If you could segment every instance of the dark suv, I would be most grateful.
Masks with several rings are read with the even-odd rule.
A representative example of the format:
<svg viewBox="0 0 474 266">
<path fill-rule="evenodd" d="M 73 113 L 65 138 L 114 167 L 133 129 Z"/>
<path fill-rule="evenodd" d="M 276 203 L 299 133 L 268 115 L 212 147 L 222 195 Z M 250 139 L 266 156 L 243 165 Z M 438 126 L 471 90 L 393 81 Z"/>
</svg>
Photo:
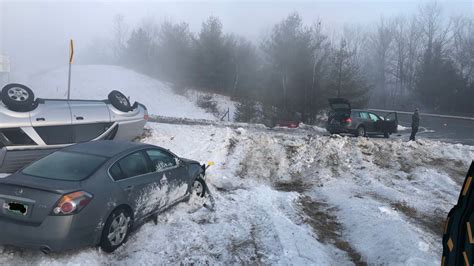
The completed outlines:
<svg viewBox="0 0 474 266">
<path fill-rule="evenodd" d="M 328 132 L 332 134 L 345 133 L 353 134 L 357 136 L 376 135 L 384 135 L 384 137 L 388 138 L 390 134 L 397 132 L 398 122 L 397 112 L 392 112 L 382 117 L 366 110 L 356 109 L 351 109 L 351 106 L 348 100 L 341 98 L 333 98 L 328 100 L 331 110 L 328 115 L 328 119 L 326 128 Z"/>
</svg>

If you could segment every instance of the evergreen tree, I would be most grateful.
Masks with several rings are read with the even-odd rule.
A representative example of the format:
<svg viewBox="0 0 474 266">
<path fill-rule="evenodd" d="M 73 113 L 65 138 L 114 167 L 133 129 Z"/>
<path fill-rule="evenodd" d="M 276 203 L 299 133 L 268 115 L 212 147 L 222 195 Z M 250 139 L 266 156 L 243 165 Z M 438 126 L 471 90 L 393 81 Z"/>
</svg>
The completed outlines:
<svg viewBox="0 0 474 266">
<path fill-rule="evenodd" d="M 239 122 L 255 122 L 257 117 L 257 108 L 256 103 L 254 100 L 248 99 L 243 99 L 237 104 L 236 111 L 234 115 L 235 120 Z"/>
</svg>

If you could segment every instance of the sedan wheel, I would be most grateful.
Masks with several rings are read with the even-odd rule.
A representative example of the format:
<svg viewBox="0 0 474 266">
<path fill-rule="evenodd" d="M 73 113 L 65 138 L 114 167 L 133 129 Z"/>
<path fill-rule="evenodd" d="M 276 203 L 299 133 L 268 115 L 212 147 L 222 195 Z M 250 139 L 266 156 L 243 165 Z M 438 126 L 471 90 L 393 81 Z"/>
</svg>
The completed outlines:
<svg viewBox="0 0 474 266">
<path fill-rule="evenodd" d="M 126 217 L 122 212 L 119 216 L 115 217 L 110 227 L 108 235 L 108 239 L 113 246 L 118 245 L 124 241 L 128 230 L 130 218 Z"/>
<path fill-rule="evenodd" d="M 199 197 L 204 197 L 206 192 L 206 185 L 204 180 L 200 177 L 194 181 L 192 189 L 193 193 Z"/>
<path fill-rule="evenodd" d="M 124 209 L 117 209 L 110 215 L 103 229 L 102 237 L 100 245 L 103 250 L 108 253 L 112 252 L 122 245 L 126 241 L 131 229 L 132 221 L 131 215 Z"/>
</svg>

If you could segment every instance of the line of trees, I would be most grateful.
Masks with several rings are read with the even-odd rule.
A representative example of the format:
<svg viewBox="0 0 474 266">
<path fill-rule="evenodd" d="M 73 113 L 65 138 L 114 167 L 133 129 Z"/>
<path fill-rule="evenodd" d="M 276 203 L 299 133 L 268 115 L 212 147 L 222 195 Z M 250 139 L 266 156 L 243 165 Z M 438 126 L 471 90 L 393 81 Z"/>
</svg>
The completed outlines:
<svg viewBox="0 0 474 266">
<path fill-rule="evenodd" d="M 133 29 L 129 33 L 122 16 L 116 16 L 114 31 L 113 46 L 114 50 L 111 61 L 172 83 L 178 88 L 191 88 L 227 95 L 240 102 L 237 112 L 237 119 L 248 121 L 267 118 L 292 119 L 298 118 L 307 123 L 312 123 L 320 110 L 327 107 L 327 97 L 344 97 L 350 99 L 354 106 L 363 107 L 368 104 L 373 107 L 410 109 L 416 106 L 432 111 L 456 113 L 471 113 L 474 96 L 474 18 L 465 17 L 445 18 L 436 2 L 421 7 L 413 17 L 402 16 L 383 19 L 368 29 L 355 26 L 346 26 L 340 33 L 329 35 L 324 32 L 322 20 L 306 26 L 299 14 L 293 13 L 275 25 L 261 43 L 254 43 L 240 36 L 224 32 L 222 22 L 216 17 L 210 17 L 202 23 L 201 31 L 195 33 L 191 32 L 187 23 L 175 23 L 168 21 L 158 24 L 148 21 Z"/>
</svg>

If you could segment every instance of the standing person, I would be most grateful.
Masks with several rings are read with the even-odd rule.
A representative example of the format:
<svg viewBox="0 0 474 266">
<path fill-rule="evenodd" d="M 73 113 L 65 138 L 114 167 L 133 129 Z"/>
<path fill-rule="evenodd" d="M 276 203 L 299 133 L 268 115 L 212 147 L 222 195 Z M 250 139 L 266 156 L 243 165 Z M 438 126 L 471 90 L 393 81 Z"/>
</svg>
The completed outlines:
<svg viewBox="0 0 474 266">
<path fill-rule="evenodd" d="M 412 122 L 411 126 L 412 130 L 410 138 L 410 142 L 411 140 L 415 141 L 415 136 L 418 131 L 420 119 L 419 114 L 419 110 L 417 107 L 416 109 L 412 116 Z"/>
</svg>

